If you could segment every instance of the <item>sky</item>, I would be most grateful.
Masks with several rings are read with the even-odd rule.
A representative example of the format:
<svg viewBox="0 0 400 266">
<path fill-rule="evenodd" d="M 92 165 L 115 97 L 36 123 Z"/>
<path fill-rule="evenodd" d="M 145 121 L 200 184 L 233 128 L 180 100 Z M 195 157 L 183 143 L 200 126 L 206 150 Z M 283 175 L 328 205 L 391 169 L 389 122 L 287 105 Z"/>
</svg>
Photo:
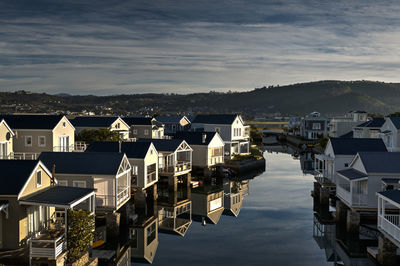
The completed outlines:
<svg viewBox="0 0 400 266">
<path fill-rule="evenodd" d="M 397 1 L 347 0 L 326 1 L 322 0 L 195 0 L 172 1 L 164 0 L 98 0 L 94 1 L 74 0 L 38 0 L 16 1 L 0 0 L 0 91 L 13 91 L 23 89 L 36 92 L 105 95 L 125 93 L 183 93 L 217 91 L 244 91 L 259 87 L 330 79 L 339 80 L 375 80 L 391 82 L 399 82 L 400 63 L 400 5 Z"/>
</svg>

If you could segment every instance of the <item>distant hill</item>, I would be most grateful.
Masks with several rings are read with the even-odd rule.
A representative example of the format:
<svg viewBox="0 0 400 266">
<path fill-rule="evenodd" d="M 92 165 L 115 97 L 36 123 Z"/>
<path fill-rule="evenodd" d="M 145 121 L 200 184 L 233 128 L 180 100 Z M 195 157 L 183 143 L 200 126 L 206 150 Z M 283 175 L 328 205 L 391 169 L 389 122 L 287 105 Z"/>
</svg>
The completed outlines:
<svg viewBox="0 0 400 266">
<path fill-rule="evenodd" d="M 66 94 L 54 95 L 34 93 L 20 91 L 12 93 L 0 92 L 1 112 L 67 112 L 79 112 L 83 110 L 92 111 L 98 114 L 110 113 L 119 114 L 144 114 L 167 113 L 222 113 L 239 112 L 253 116 L 279 112 L 283 114 L 306 114 L 313 111 L 318 111 L 326 115 L 340 114 L 353 110 L 363 110 L 373 113 L 387 114 L 393 112 L 400 111 L 400 83 L 390 83 L 367 81 L 319 81 L 317 82 L 303 83 L 284 86 L 275 86 L 259 88 L 246 92 L 237 92 L 223 93 L 213 92 L 182 95 L 178 94 L 143 94 L 100 96 L 73 96 Z"/>
</svg>

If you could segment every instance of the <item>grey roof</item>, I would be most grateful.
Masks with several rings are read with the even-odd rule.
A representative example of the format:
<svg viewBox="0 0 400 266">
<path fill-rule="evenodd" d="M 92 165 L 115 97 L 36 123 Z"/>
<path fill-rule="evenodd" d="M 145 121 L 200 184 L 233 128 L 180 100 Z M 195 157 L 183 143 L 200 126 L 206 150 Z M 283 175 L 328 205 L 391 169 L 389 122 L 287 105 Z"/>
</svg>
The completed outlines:
<svg viewBox="0 0 400 266">
<path fill-rule="evenodd" d="M 152 117 L 124 117 L 122 118 L 129 126 L 134 125 L 152 125 Z"/>
<path fill-rule="evenodd" d="M 383 118 L 373 118 L 372 120 L 368 121 L 365 122 L 355 127 L 359 127 L 374 128 L 380 128 L 385 123 L 385 119 Z"/>
<path fill-rule="evenodd" d="M 364 138 L 330 138 L 330 141 L 335 154 L 338 155 L 355 155 L 359 152 L 368 151 L 388 151 L 382 139 Z"/>
<path fill-rule="evenodd" d="M 347 168 L 349 169 L 340 170 L 336 172 L 344 176 L 350 180 L 354 180 L 362 178 L 369 176 L 368 175 L 357 170 L 352 168 Z"/>
<path fill-rule="evenodd" d="M 206 115 L 202 114 L 204 115 L 197 115 L 192 122 L 193 123 L 215 124 L 231 124 L 233 123 L 237 116 L 237 114 L 210 114 Z"/>
<path fill-rule="evenodd" d="M 367 173 L 384 173 L 393 174 L 400 173 L 400 152 L 358 152 L 359 156 L 365 168 Z"/>
<path fill-rule="evenodd" d="M 7 115 L 3 114 L 5 115 L 0 115 L 0 122 L 3 118 L 11 129 L 47 129 L 52 130 L 58 124 L 63 116 L 61 115 L 33 115 L 35 114 L 29 115 L 28 114 L 22 115 Z"/>
<path fill-rule="evenodd" d="M 37 193 L 25 197 L 20 199 L 22 201 L 34 203 L 39 203 L 44 204 L 69 206 L 80 199 L 86 196 L 95 191 L 93 188 L 68 187 L 66 186 L 51 186 L 51 187 L 44 189 Z"/>
<path fill-rule="evenodd" d="M 138 139 L 137 142 L 148 142 L 146 143 L 152 142 L 156 149 L 156 150 L 160 152 L 165 151 L 173 152 L 182 144 L 183 140 L 177 139 Z"/>
<path fill-rule="evenodd" d="M 52 169 L 53 164 L 55 164 L 55 172 L 62 174 L 94 174 L 115 175 L 118 170 L 124 155 L 124 153 L 110 152 L 92 152 L 88 153 L 84 152 L 42 152 L 39 158 L 46 166 L 48 169 Z"/>
<path fill-rule="evenodd" d="M 399 184 L 400 179 L 398 178 L 382 178 L 382 180 L 381 181 L 386 184 Z"/>
<path fill-rule="evenodd" d="M 38 160 L 0 160 L 0 178 L 3 182 L 4 186 L 0 186 L 0 195 L 18 195 L 21 190 L 28 179 L 30 175 L 38 163 Z"/>
<path fill-rule="evenodd" d="M 184 117 L 186 116 L 157 116 L 156 119 L 162 123 L 180 123 L 180 120 Z M 190 122 L 188 118 L 186 117 L 189 122 Z"/>
<path fill-rule="evenodd" d="M 395 126 L 397 128 L 395 129 L 400 129 L 400 117 L 389 117 L 389 118 Z"/>
<path fill-rule="evenodd" d="M 400 204 L 400 190 L 386 190 L 388 191 L 378 192 L 378 194 L 380 194 L 385 197 L 399 204 Z"/>
<path fill-rule="evenodd" d="M 184 140 L 190 145 L 208 145 L 217 133 L 215 132 L 204 132 L 206 131 L 200 132 L 199 132 L 179 131 L 174 134 L 173 133 L 173 138 L 178 139 Z M 202 141 L 203 139 L 203 135 L 207 136 L 206 137 L 204 142 Z"/>
<path fill-rule="evenodd" d="M 121 145 L 121 152 L 125 153 L 126 154 L 128 158 L 141 158 L 141 159 L 145 157 L 150 147 L 151 143 L 152 142 L 122 142 Z M 119 142 L 91 142 L 87 148 L 85 152 L 119 152 Z"/>
<path fill-rule="evenodd" d="M 113 116 L 78 116 L 70 120 L 71 122 L 75 127 L 102 127 L 107 128 L 111 126 L 111 124 L 119 117 Z"/>
</svg>

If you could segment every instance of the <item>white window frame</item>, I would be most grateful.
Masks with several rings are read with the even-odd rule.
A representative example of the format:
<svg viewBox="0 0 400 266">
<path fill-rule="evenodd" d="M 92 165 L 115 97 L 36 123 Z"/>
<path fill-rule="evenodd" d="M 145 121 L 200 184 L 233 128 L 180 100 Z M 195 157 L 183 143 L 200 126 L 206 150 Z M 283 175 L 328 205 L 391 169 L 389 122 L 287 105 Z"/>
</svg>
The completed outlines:
<svg viewBox="0 0 400 266">
<path fill-rule="evenodd" d="M 58 185 L 61 186 L 68 186 L 68 180 L 58 180 Z"/>
<path fill-rule="evenodd" d="M 82 180 L 73 180 L 73 187 L 82 187 L 76 184 L 83 183 L 84 184 L 84 188 L 86 188 L 86 181 Z"/>
<path fill-rule="evenodd" d="M 46 147 L 46 136 L 38 136 L 38 146 L 41 147 Z M 44 143 L 42 146 L 40 139 L 43 138 L 44 139 Z"/>
<path fill-rule="evenodd" d="M 25 147 L 32 147 L 33 141 L 33 137 L 31 136 L 25 136 L 24 139 L 25 143 Z M 29 145 L 27 142 L 27 141 L 30 137 L 31 142 Z"/>
<path fill-rule="evenodd" d="M 147 135 L 145 136 L 149 135 L 149 130 L 147 129 L 144 130 L 144 135 Z"/>
<path fill-rule="evenodd" d="M 42 171 L 40 170 L 39 169 L 36 173 L 36 188 L 38 188 L 42 186 Z M 39 174 L 40 172 L 40 183 L 38 182 L 39 180 L 38 178 Z"/>
<path fill-rule="evenodd" d="M 132 165 L 132 171 L 131 169 L 132 175 L 138 175 L 138 166 L 136 165 Z"/>
</svg>

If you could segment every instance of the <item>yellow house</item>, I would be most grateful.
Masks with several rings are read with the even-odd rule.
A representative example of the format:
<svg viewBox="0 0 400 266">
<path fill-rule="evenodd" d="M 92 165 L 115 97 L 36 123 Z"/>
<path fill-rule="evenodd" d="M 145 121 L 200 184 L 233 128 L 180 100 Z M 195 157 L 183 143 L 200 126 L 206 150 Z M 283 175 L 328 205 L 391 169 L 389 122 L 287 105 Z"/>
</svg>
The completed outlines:
<svg viewBox="0 0 400 266">
<path fill-rule="evenodd" d="M 96 129 L 108 129 L 111 131 L 119 133 L 122 139 L 129 139 L 129 126 L 124 120 L 119 117 L 115 116 L 78 116 L 70 120 L 76 129 L 76 133 L 80 133 L 82 130 L 87 129 L 91 130 Z"/>
<path fill-rule="evenodd" d="M 20 115 L 0 115 L 0 120 L 5 120 L 5 121 L 15 134 L 13 137 L 13 153 L 10 153 L 14 159 L 36 159 L 41 152 L 46 151 L 72 151 L 74 148 L 74 139 L 75 129 L 67 118 L 61 115 L 47 115 L 25 114 Z"/>
<path fill-rule="evenodd" d="M 13 153 L 13 138 L 15 135 L 14 133 L 5 121 L 4 119 L 0 121 L 0 159 L 9 159 Z"/>
</svg>

